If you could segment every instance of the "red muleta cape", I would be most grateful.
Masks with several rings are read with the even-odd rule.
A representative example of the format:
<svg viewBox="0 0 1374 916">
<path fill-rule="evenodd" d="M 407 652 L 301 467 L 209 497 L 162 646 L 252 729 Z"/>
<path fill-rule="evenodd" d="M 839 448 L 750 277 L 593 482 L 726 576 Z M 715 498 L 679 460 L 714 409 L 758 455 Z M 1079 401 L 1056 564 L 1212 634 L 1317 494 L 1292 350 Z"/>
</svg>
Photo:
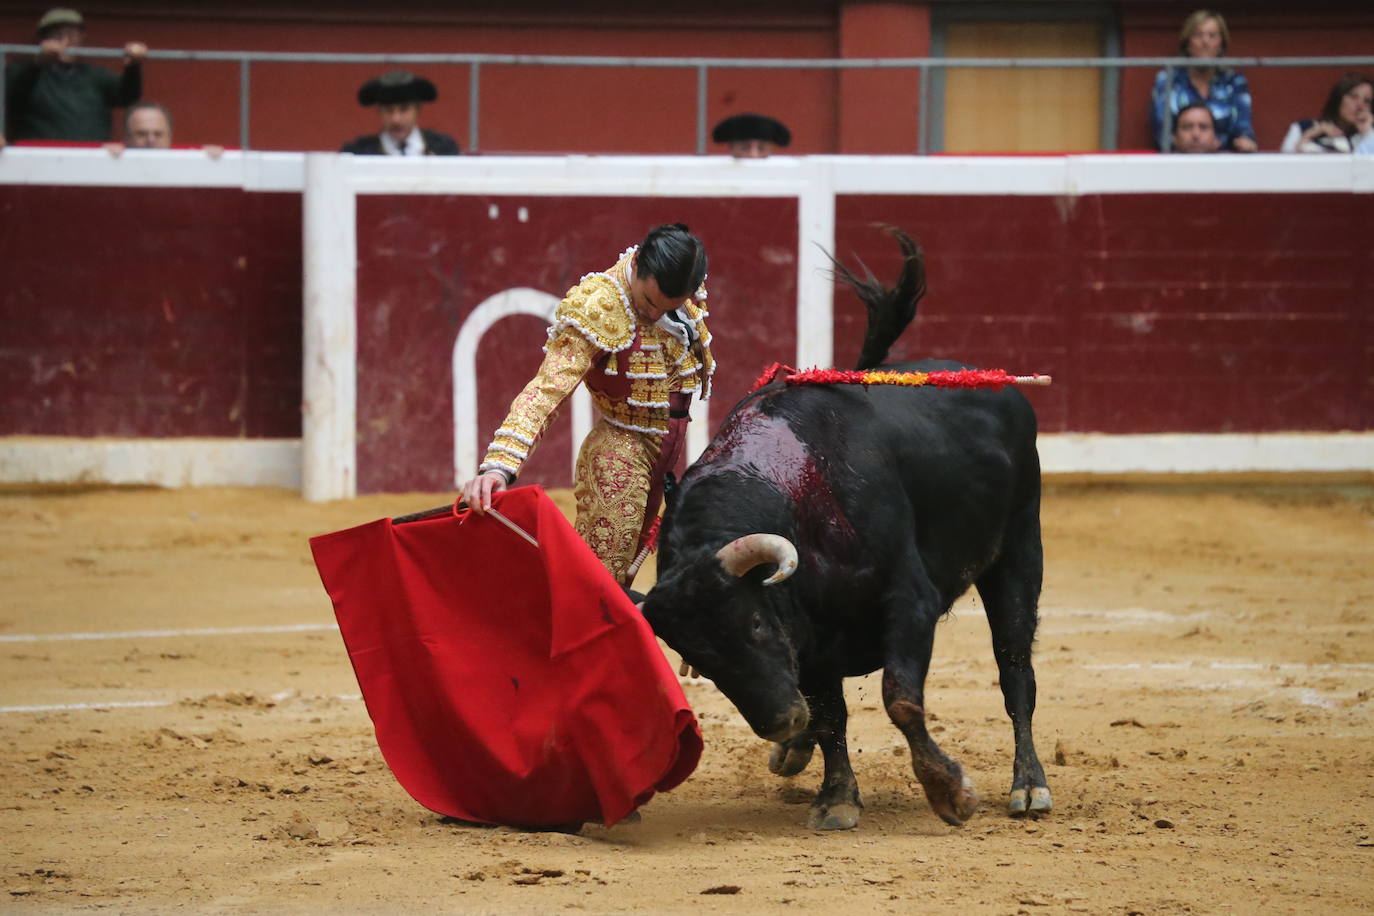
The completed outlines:
<svg viewBox="0 0 1374 916">
<path fill-rule="evenodd" d="M 422 805 L 437 812 L 470 821 L 517 826 L 561 826 L 594 820 L 614 825 L 657 793 L 679 785 L 698 764 L 703 742 L 694 716 L 646 621 L 541 488 L 529 486 L 496 495 L 495 507 L 540 542 L 537 549 L 493 518 L 462 512 L 398 525 L 388 518 L 311 539 L 315 562 L 332 602 L 383 755 L 401 785 Z"/>
</svg>

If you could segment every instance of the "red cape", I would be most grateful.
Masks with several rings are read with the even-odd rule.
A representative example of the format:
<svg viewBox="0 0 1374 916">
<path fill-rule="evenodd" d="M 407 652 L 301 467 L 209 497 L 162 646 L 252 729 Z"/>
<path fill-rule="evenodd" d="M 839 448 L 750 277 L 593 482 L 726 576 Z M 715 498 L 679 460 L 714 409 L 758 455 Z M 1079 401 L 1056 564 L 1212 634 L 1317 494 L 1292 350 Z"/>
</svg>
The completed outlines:
<svg viewBox="0 0 1374 916">
<path fill-rule="evenodd" d="M 401 785 L 426 808 L 464 820 L 519 826 L 550 826 L 592 821 L 614 824 L 652 797 L 681 783 L 696 767 L 702 748 L 700 731 L 675 676 L 639 611 L 539 487 L 522 487 L 497 495 L 497 509 L 539 541 L 538 550 L 492 517 L 462 513 L 397 524 L 388 518 L 311 539 L 315 561 L 331 601 L 384 757 Z"/>
</svg>

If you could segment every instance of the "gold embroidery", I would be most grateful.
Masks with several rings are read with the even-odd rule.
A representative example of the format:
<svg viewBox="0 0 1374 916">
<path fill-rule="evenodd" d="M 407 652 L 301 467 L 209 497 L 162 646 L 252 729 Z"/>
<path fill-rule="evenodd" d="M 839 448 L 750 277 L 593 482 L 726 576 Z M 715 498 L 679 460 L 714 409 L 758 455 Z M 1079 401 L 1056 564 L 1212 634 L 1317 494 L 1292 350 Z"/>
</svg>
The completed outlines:
<svg viewBox="0 0 1374 916">
<path fill-rule="evenodd" d="M 587 436 L 579 453 L 574 494 L 577 506 L 575 528 L 618 582 L 623 580 L 636 552 L 648 496 L 650 476 L 661 443 L 658 437 L 626 431 L 607 424 L 597 424 Z"/>
<path fill-rule="evenodd" d="M 546 347 L 546 355 L 537 373 L 514 400 L 508 414 L 492 440 L 480 470 L 498 467 L 517 475 L 524 461 L 533 450 L 551 415 L 584 377 L 598 351 L 595 346 L 581 337 L 576 331 L 569 329 L 552 339 Z"/>
<path fill-rule="evenodd" d="M 568 292 L 555 311 L 553 328 L 555 333 L 569 327 L 574 327 L 588 340 L 603 351 L 615 352 L 625 348 L 632 342 L 635 329 L 635 319 L 628 303 L 621 295 L 621 291 L 608 276 L 593 274 L 583 278 L 579 284 Z"/>
</svg>

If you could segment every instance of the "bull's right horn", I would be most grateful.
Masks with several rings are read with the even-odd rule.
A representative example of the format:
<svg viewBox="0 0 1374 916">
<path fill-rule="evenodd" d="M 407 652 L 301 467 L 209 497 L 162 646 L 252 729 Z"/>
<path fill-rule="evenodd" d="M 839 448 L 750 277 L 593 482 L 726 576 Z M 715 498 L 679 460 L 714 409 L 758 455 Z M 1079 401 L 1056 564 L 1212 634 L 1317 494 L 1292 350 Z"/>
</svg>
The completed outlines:
<svg viewBox="0 0 1374 916">
<path fill-rule="evenodd" d="M 761 563 L 772 563 L 777 565 L 777 570 L 764 581 L 764 585 L 772 585 L 787 579 L 796 571 L 798 564 L 798 554 L 794 545 L 786 538 L 779 535 L 766 533 L 753 533 L 735 539 L 720 549 L 715 555 L 726 571 L 735 576 L 742 576 Z"/>
</svg>

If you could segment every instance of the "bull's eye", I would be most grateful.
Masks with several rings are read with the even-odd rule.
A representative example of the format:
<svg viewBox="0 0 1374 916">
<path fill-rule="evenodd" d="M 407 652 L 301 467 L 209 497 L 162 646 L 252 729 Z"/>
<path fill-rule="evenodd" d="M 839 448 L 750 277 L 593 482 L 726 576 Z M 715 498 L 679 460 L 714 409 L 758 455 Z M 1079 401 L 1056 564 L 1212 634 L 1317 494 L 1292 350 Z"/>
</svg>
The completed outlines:
<svg viewBox="0 0 1374 916">
<path fill-rule="evenodd" d="M 756 612 L 752 615 L 752 632 L 757 636 L 762 634 L 764 630 L 764 622 L 761 614 Z"/>
</svg>

